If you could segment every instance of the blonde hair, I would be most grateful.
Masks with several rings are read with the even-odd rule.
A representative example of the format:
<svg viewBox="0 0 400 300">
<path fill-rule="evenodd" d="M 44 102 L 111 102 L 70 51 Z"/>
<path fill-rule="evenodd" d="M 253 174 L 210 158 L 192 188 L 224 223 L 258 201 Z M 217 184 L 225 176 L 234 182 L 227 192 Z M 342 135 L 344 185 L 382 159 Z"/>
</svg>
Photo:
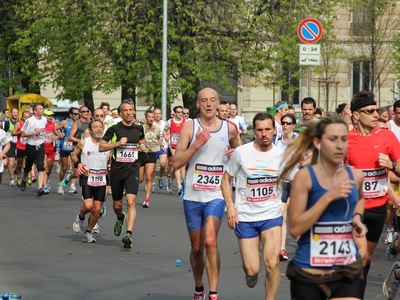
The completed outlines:
<svg viewBox="0 0 400 300">
<path fill-rule="evenodd" d="M 298 137 L 289 144 L 284 153 L 282 161 L 285 164 L 281 173 L 279 177 L 279 182 L 286 178 L 288 174 L 298 163 L 306 153 L 310 150 L 312 150 L 312 159 L 311 164 L 315 164 L 317 162 L 318 154 L 318 150 L 314 146 L 313 142 L 314 138 L 321 140 L 322 136 L 325 132 L 326 127 L 331 124 L 343 124 L 347 128 L 349 127 L 344 120 L 336 113 L 329 113 L 324 117 L 315 122 L 307 122 L 305 125 L 305 129 L 300 133 Z"/>
</svg>

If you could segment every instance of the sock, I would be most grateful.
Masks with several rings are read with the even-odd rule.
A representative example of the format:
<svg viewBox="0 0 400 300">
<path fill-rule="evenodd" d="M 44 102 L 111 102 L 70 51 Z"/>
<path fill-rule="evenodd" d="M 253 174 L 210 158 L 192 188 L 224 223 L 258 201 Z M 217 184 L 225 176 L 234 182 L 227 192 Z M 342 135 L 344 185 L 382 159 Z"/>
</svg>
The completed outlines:
<svg viewBox="0 0 400 300">
<path fill-rule="evenodd" d="M 83 219 L 79 213 L 79 218 L 82 222 L 85 218 L 85 216 L 83 216 Z"/>
<path fill-rule="evenodd" d="M 126 233 L 127 233 L 131 235 L 132 235 L 132 231 L 127 230 Z"/>
<path fill-rule="evenodd" d="M 86 229 L 85 233 L 91 233 L 91 229 L 90 231 Z"/>
<path fill-rule="evenodd" d="M 196 293 L 200 293 L 204 291 L 204 288 L 202 284 L 200 287 L 195 286 L 195 291 Z"/>
<path fill-rule="evenodd" d="M 124 222 L 124 217 L 125 219 L 124 214 L 123 214 L 119 217 L 117 217 L 117 220 L 122 222 L 123 220 Z"/>
<path fill-rule="evenodd" d="M 210 291 L 209 293 L 210 295 L 215 294 L 217 294 L 216 290 L 214 293 L 214 291 Z"/>
</svg>

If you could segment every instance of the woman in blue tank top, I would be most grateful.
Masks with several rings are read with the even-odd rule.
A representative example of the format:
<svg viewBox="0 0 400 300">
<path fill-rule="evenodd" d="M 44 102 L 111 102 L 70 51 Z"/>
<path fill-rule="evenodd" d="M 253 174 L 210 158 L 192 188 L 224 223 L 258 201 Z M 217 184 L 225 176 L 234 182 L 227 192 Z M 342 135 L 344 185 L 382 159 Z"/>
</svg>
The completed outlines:
<svg viewBox="0 0 400 300">
<path fill-rule="evenodd" d="M 348 126 L 338 114 L 329 114 L 318 122 L 310 122 L 295 141 L 287 148 L 282 161 L 287 161 L 281 174 L 282 179 L 286 177 L 301 159 L 307 150 L 312 149 L 313 153 L 312 165 L 298 171 L 292 183 L 291 198 L 291 204 L 289 208 L 289 226 L 290 234 L 298 240 L 298 247 L 286 273 L 291 282 L 291 295 L 293 300 L 328 299 L 363 299 L 364 291 L 364 280 L 362 274 L 362 262 L 356 243 L 360 244 L 366 233 L 366 229 L 362 222 L 364 207 L 364 200 L 362 192 L 363 172 L 342 164 L 348 148 Z"/>
</svg>

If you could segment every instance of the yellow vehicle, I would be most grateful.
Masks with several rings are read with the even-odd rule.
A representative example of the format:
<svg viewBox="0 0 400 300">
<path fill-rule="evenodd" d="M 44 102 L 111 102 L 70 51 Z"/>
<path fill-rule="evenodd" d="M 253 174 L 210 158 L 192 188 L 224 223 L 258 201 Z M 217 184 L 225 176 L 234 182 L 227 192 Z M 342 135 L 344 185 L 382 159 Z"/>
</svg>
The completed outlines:
<svg viewBox="0 0 400 300">
<path fill-rule="evenodd" d="M 41 103 L 45 106 L 47 107 L 54 106 L 54 104 L 47 98 L 43 96 L 36 94 L 22 94 L 20 95 L 13 95 L 6 98 L 6 108 L 10 110 L 10 112 L 12 108 L 17 108 L 19 111 L 19 118 L 21 118 L 24 110 L 30 107 L 34 104 L 37 103 Z"/>
</svg>

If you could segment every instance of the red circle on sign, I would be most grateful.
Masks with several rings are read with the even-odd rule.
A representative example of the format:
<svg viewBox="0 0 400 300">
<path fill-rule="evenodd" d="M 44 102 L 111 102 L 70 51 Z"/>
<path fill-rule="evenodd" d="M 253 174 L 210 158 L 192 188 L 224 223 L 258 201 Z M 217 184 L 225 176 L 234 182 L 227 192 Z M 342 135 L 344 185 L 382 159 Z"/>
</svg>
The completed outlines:
<svg viewBox="0 0 400 300">
<path fill-rule="evenodd" d="M 297 30 L 298 37 L 305 43 L 315 43 L 321 39 L 323 33 L 322 24 L 317 20 L 312 18 L 308 18 L 303 20 L 299 23 Z M 309 35 L 310 36 L 306 36 L 305 32 Z M 317 29 L 319 30 L 315 30 L 315 26 Z"/>
</svg>

